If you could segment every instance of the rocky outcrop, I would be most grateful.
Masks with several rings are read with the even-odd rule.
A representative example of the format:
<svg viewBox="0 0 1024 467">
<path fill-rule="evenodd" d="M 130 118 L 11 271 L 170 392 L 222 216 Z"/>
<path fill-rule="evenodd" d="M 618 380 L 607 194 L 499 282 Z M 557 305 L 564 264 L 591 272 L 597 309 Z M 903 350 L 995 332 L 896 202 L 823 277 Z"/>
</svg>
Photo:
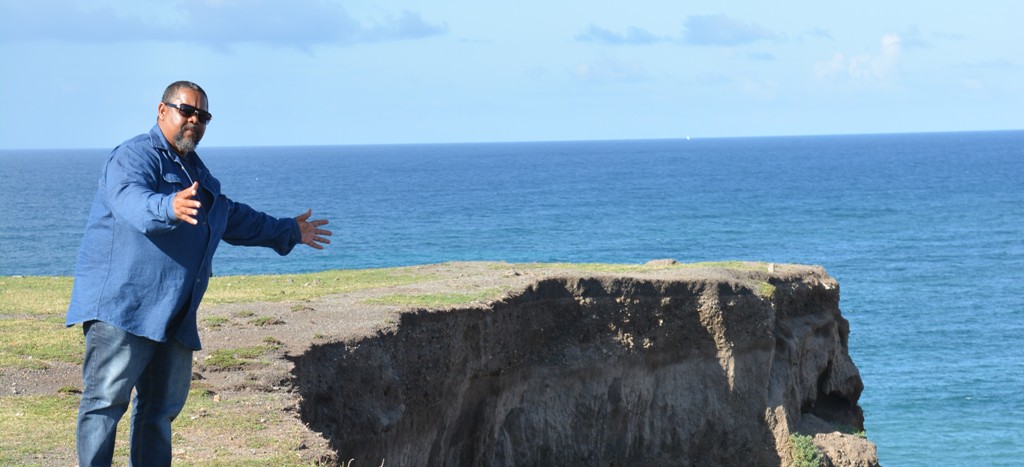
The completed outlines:
<svg viewBox="0 0 1024 467">
<path fill-rule="evenodd" d="M 613 273 L 557 269 L 536 274 L 529 284 L 495 301 L 446 309 L 408 309 L 395 324 L 371 336 L 313 345 L 294 359 L 293 382 L 300 394 L 302 420 L 327 437 L 342 459 L 356 459 L 358 465 L 432 466 L 439 465 L 789 465 L 792 461 L 790 435 L 801 431 L 811 436 L 830 465 L 878 465 L 872 442 L 848 432 L 863 431 L 863 415 L 857 401 L 864 386 L 847 350 L 848 322 L 840 315 L 838 283 L 817 267 L 744 263 L 717 267 L 689 267 L 675 264 L 653 265 Z"/>
</svg>

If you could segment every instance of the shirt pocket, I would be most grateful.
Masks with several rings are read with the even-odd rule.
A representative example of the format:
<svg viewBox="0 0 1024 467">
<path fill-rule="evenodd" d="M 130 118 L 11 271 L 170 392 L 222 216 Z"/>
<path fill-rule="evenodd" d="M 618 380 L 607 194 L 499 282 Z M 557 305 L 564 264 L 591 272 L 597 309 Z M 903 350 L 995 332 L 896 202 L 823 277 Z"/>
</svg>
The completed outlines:
<svg viewBox="0 0 1024 467">
<path fill-rule="evenodd" d="M 157 191 L 164 194 L 173 194 L 187 188 L 185 182 L 177 173 L 171 172 L 162 173 Z"/>
<path fill-rule="evenodd" d="M 184 186 L 181 179 L 177 174 L 171 173 L 164 173 L 163 176 L 164 181 L 171 184 L 175 184 L 179 185 Z"/>
</svg>

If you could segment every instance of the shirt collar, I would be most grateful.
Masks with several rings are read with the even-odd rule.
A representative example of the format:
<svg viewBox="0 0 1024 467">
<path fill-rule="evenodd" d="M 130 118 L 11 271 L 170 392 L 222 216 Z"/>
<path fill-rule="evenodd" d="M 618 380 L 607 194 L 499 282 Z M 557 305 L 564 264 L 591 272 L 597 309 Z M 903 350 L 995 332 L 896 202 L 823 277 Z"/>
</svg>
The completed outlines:
<svg viewBox="0 0 1024 467">
<path fill-rule="evenodd" d="M 176 151 L 172 147 L 157 124 L 150 130 L 149 135 L 154 148 L 163 152 L 172 160 L 180 160 L 184 161 L 186 158 L 180 157 Z M 192 151 L 189 155 L 188 159 L 200 174 L 200 178 L 205 170 L 205 166 L 201 161 L 196 152 Z"/>
<path fill-rule="evenodd" d="M 154 148 L 168 152 L 173 159 L 177 154 L 163 134 L 158 124 L 155 124 L 150 131 L 149 134 L 152 144 Z"/>
</svg>

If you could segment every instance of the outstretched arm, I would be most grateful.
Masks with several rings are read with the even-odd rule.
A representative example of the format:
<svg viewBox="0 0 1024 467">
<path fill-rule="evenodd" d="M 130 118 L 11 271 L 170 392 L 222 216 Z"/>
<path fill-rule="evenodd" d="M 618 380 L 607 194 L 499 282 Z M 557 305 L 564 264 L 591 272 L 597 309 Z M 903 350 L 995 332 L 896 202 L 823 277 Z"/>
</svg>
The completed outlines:
<svg viewBox="0 0 1024 467">
<path fill-rule="evenodd" d="M 331 244 L 330 240 L 322 236 L 331 236 L 332 232 L 328 230 L 319 228 L 330 222 L 324 219 L 308 221 L 312 213 L 311 208 L 305 213 L 295 217 L 301 232 L 301 243 L 305 244 L 313 248 L 320 250 L 324 248 L 322 244 Z"/>
</svg>

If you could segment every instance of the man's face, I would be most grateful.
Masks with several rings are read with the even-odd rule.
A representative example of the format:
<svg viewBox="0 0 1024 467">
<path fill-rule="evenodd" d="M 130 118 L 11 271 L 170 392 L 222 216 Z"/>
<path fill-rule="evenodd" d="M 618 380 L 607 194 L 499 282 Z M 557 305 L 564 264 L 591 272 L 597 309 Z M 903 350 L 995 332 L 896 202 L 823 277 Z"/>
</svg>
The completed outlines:
<svg viewBox="0 0 1024 467">
<path fill-rule="evenodd" d="M 193 151 L 204 135 L 206 126 L 199 114 L 194 114 L 189 117 L 185 117 L 185 112 L 167 105 L 162 101 L 158 107 L 158 124 L 163 134 L 179 154 L 186 155 Z M 176 95 L 166 102 L 170 104 L 179 105 L 183 104 L 207 111 L 208 104 L 200 92 L 187 88 L 181 88 Z"/>
</svg>

